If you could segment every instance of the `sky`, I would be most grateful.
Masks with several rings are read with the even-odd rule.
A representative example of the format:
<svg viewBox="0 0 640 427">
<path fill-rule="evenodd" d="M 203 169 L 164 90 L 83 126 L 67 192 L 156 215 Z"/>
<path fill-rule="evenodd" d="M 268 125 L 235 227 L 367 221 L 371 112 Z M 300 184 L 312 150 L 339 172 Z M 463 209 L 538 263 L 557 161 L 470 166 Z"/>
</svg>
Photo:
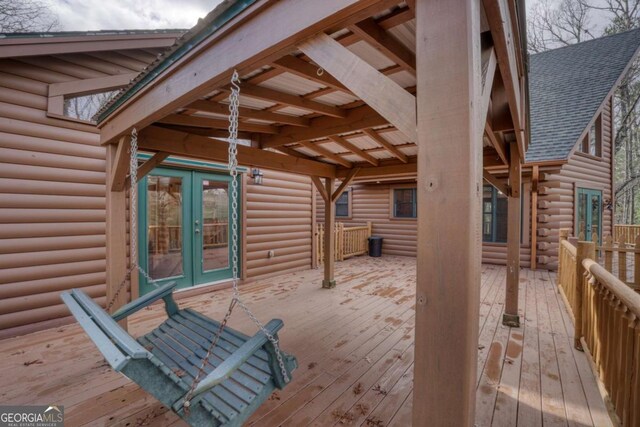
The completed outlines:
<svg viewBox="0 0 640 427">
<path fill-rule="evenodd" d="M 108 29 L 149 29 L 172 28 L 190 28 L 196 24 L 198 19 L 203 17 L 217 5 L 222 0 L 49 0 L 48 2 L 52 11 L 57 15 L 60 25 L 60 30 L 67 31 L 101 30 Z"/>
</svg>

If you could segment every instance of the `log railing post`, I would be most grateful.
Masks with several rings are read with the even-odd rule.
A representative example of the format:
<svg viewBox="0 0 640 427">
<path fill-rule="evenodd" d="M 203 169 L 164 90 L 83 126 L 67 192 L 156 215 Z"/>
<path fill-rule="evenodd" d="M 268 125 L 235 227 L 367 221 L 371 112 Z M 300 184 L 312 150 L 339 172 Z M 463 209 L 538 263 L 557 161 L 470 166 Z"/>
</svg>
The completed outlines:
<svg viewBox="0 0 640 427">
<path fill-rule="evenodd" d="M 640 292 L 640 233 L 635 237 L 635 241 L 634 266 L 634 274 L 633 287 L 636 292 Z"/>
<path fill-rule="evenodd" d="M 582 351 L 582 345 L 581 343 L 583 323 L 583 313 L 584 309 L 583 305 L 584 281 L 585 271 L 582 260 L 589 259 L 595 260 L 596 252 L 596 247 L 594 242 L 579 241 L 577 245 L 576 250 L 576 270 L 574 287 L 575 291 L 574 312 L 574 344 L 575 348 Z"/>
</svg>

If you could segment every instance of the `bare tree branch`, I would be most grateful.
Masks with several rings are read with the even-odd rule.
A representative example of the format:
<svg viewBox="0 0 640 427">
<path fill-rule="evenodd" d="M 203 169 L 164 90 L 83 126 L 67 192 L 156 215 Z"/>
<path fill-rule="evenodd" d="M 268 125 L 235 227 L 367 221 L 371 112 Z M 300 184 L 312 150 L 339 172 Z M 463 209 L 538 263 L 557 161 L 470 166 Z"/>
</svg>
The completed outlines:
<svg viewBox="0 0 640 427">
<path fill-rule="evenodd" d="M 0 0 L 0 33 L 33 32 L 43 32 L 59 30 L 60 28 L 58 18 L 45 1 L 41 0 Z"/>
</svg>

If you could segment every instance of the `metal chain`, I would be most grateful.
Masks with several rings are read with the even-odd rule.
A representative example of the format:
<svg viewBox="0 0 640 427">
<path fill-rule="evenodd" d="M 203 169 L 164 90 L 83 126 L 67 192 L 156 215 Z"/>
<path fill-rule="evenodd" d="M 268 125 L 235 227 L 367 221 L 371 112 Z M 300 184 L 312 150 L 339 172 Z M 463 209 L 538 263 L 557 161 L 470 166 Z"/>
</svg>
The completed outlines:
<svg viewBox="0 0 640 427">
<path fill-rule="evenodd" d="M 118 286 L 113 296 L 106 306 L 106 310 L 109 311 L 116 301 L 119 295 L 131 277 L 131 273 L 137 270 L 143 275 L 149 284 L 156 286 L 156 282 L 139 264 L 137 260 L 137 228 L 138 224 L 137 219 L 137 186 L 138 152 L 137 131 L 134 127 L 131 134 L 129 172 L 130 182 L 129 207 L 131 216 L 130 225 L 130 267 L 121 282 Z"/>
<path fill-rule="evenodd" d="M 238 193 L 238 164 L 237 155 L 238 151 L 237 144 L 238 133 L 240 81 L 238 73 L 234 70 L 231 83 L 229 127 L 228 166 L 231 178 L 231 224 L 232 256 L 232 284 L 233 296 L 227 312 L 216 333 L 199 368 L 196 376 L 185 398 L 184 407 L 188 416 L 190 405 L 190 400 L 197 385 L 200 381 L 213 351 L 229 319 L 236 304 L 240 306 L 247 315 L 274 346 L 277 361 L 285 383 L 290 381 L 280 349 L 278 340 L 272 335 L 256 317 L 241 299 L 238 284 L 238 222 L 239 218 Z"/>
</svg>

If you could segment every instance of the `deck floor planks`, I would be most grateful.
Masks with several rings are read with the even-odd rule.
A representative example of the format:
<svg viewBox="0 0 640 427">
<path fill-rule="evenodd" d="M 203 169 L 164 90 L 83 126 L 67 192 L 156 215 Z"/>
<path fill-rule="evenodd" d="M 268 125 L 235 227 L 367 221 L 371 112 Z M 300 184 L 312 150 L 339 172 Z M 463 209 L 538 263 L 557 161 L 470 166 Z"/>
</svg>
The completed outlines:
<svg viewBox="0 0 640 427">
<path fill-rule="evenodd" d="M 259 409 L 251 421 L 260 426 L 291 425 L 382 425 L 405 426 L 411 423 L 412 392 L 415 259 L 388 256 L 378 259 L 361 257 L 336 264 L 337 289 L 331 290 L 320 289 L 322 270 L 309 270 L 258 281 L 241 287 L 245 300 L 262 320 L 280 316 L 286 322 L 281 334 L 282 347 L 297 356 L 301 364 L 290 387 L 278 392 Z M 520 303 L 523 325 L 520 329 L 505 328 L 501 323 L 505 281 L 505 267 L 483 265 L 479 325 L 479 385 L 490 385 L 492 398 L 479 400 L 477 425 L 566 425 L 574 421 L 593 426 L 611 425 L 586 356 L 572 347 L 572 324 L 555 288 L 554 274 L 523 270 L 520 288 Z M 0 357 L 4 362 L 0 376 L 17 373 L 24 381 L 7 385 L 0 393 L 0 402 L 45 403 L 55 400 L 64 403 L 69 425 L 150 426 L 185 426 L 180 419 L 125 378 L 110 371 L 92 345 L 77 326 L 68 326 L 0 342 Z M 184 298 L 179 303 L 217 319 L 226 310 L 230 289 Z M 132 316 L 129 328 L 136 337 L 164 321 L 163 307 L 159 305 Z M 252 335 L 255 329 L 244 315 L 234 315 L 230 325 Z M 502 345 L 496 365 L 491 349 L 496 347 Z M 362 394 L 353 394 L 353 388 L 362 383 Z M 523 347 L 520 355 L 512 358 L 519 343 Z M 342 412 L 354 415 L 345 419 L 335 418 Z M 28 367 L 24 362 L 33 360 L 41 361 Z"/>
</svg>

